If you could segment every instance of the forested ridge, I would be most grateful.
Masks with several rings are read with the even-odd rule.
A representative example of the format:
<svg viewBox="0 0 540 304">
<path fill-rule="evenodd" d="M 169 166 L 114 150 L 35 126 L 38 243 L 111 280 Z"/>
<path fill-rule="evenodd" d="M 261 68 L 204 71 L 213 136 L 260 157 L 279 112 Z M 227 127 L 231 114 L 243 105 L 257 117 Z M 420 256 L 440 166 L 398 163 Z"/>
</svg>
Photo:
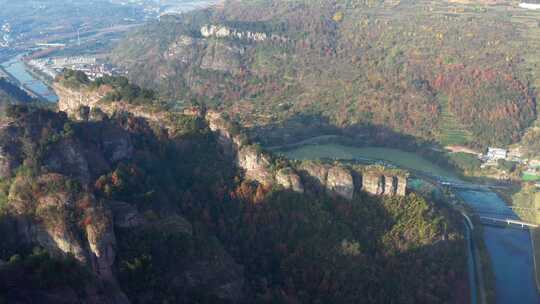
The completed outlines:
<svg viewBox="0 0 540 304">
<path fill-rule="evenodd" d="M 156 125 L 127 113 L 116 113 L 110 117 L 99 110 L 81 111 L 77 121 L 63 114 L 26 106 L 8 106 L 2 119 L 0 146 L 5 161 L 1 163 L 0 196 L 0 245 L 0 300 L 10 302 L 72 303 L 76 301 L 96 301 L 100 303 L 123 303 L 123 295 L 133 303 L 311 303 L 315 302 L 354 303 L 446 303 L 459 302 L 467 298 L 466 254 L 459 215 L 428 197 L 415 193 L 402 197 L 382 197 L 360 194 L 350 201 L 315 191 L 300 194 L 277 187 L 269 188 L 245 178 L 204 121 L 196 117 L 170 113 L 175 127 L 167 132 Z M 97 83 L 115 84 L 117 98 L 126 87 L 142 92 L 121 79 L 101 79 Z M 105 96 L 103 103 L 120 102 Z M 103 253 L 96 258 L 91 254 L 97 250 Z M 47 241 L 47 235 L 55 239 L 53 243 Z M 138 105 L 140 99 L 135 98 L 131 102 Z M 20 231 L 17 227 L 32 227 Z M 69 247 L 69 254 L 61 253 Z"/>
<path fill-rule="evenodd" d="M 386 128 L 424 140 L 434 140 L 443 144 L 464 144 L 472 146 L 505 145 L 516 142 L 536 117 L 534 78 L 531 73 L 536 69 L 528 60 L 535 52 L 524 33 L 524 26 L 514 20 L 511 2 L 500 1 L 493 7 L 481 1 L 465 4 L 436 1 L 276 1 L 228 1 L 220 6 L 175 17 L 168 17 L 140 29 L 124 40 L 112 54 L 113 61 L 131 71 L 129 78 L 140 84 L 158 89 L 164 98 L 186 103 L 201 102 L 223 109 L 248 125 L 263 126 L 273 124 L 286 129 L 288 121 L 302 115 L 319 116 L 338 128 L 357 127 L 375 127 Z M 209 25 L 227 28 L 232 33 L 245 33 L 244 37 L 232 35 L 202 37 L 201 28 Z M 266 40 L 247 39 L 247 32 L 266 34 Z"/>
</svg>

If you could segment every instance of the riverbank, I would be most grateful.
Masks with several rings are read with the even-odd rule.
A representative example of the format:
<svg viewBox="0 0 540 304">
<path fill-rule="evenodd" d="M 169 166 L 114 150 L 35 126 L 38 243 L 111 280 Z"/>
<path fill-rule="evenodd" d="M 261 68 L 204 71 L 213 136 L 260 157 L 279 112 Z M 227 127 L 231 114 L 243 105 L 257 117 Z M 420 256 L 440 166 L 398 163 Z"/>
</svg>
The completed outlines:
<svg viewBox="0 0 540 304">
<path fill-rule="evenodd" d="M 7 61 L 0 63 L 0 68 L 4 74 L 8 76 L 9 79 L 31 95 L 42 101 L 51 102 L 56 102 L 58 99 L 53 90 L 41 79 L 31 71 L 29 69 L 22 60 L 23 53 L 18 55 Z"/>
<path fill-rule="evenodd" d="M 493 266 L 488 251 L 484 242 L 484 231 L 481 224 L 477 222 L 472 233 L 472 251 L 474 255 L 479 293 L 478 294 L 478 302 L 484 304 L 491 303 L 495 303 L 496 297 L 496 292 L 495 275 L 493 271 Z"/>
<path fill-rule="evenodd" d="M 530 229 L 531 240 L 531 244 L 534 252 L 533 253 L 533 260 L 534 264 L 535 274 L 536 285 L 539 292 L 540 292 L 540 238 L 540 228 L 535 228 L 537 229 Z"/>
</svg>

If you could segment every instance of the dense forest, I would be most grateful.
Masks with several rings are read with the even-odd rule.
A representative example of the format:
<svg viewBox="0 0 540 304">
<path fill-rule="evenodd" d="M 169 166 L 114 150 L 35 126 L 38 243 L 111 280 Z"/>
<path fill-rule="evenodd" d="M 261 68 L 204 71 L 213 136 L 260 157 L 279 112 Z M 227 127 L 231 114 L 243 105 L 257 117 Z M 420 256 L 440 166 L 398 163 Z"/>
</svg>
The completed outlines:
<svg viewBox="0 0 540 304">
<path fill-rule="evenodd" d="M 117 113 L 109 117 L 98 110 L 87 111 L 82 120 L 70 120 L 65 114 L 24 106 L 8 106 L 0 126 L 0 151 L 7 162 L 0 163 L 0 224 L 0 301 L 30 303 L 39 299 L 43 303 L 72 303 L 77 300 L 104 303 L 121 303 L 122 294 L 133 303 L 411 303 L 457 303 L 467 298 L 467 288 L 465 250 L 459 215 L 419 194 L 412 193 L 404 197 L 379 197 L 362 194 L 350 200 L 314 193 L 298 194 L 278 188 L 269 188 L 245 179 L 203 120 L 175 113 L 176 129 L 168 132 L 145 120 L 126 113 Z M 59 254 L 57 245 L 71 249 L 70 255 Z M 98 257 L 91 255 L 95 251 L 106 253 Z M 56 243 L 47 241 L 46 235 L 52 237 Z M 110 79 L 106 83 L 122 81 Z"/>
<path fill-rule="evenodd" d="M 445 1 L 241 1 L 231 0 L 220 6 L 175 17 L 171 16 L 142 28 L 127 37 L 111 55 L 113 61 L 131 71 L 129 77 L 137 83 L 158 89 L 164 98 L 184 103 L 201 102 L 224 110 L 248 125 L 262 127 L 272 124 L 274 128 L 293 129 L 288 123 L 304 115 L 327 120 L 329 126 L 340 128 L 385 128 L 423 140 L 434 140 L 442 144 L 465 144 L 470 146 L 505 145 L 516 142 L 536 117 L 534 82 L 534 68 L 530 63 L 531 41 L 524 33 L 524 25 L 516 22 L 509 3 L 502 1 L 500 6 L 483 6 L 481 1 L 473 4 L 450 3 Z"/>
</svg>

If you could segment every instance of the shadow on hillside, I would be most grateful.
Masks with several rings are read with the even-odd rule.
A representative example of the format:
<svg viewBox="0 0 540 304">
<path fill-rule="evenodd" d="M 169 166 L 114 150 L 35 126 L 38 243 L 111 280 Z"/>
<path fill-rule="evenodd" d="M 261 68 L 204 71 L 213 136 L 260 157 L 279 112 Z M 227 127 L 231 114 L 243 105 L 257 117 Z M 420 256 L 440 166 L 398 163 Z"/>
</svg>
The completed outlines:
<svg viewBox="0 0 540 304">
<path fill-rule="evenodd" d="M 336 126 L 326 117 L 315 114 L 302 114 L 300 113 L 281 122 L 278 122 L 263 126 L 255 126 L 247 130 L 251 137 L 257 142 L 264 146 L 285 146 L 294 144 L 311 138 L 331 135 L 339 137 L 338 141 L 357 146 L 363 146 L 372 145 L 376 146 L 397 147 L 404 150 L 413 150 L 418 149 L 420 145 L 426 141 L 416 137 L 394 131 L 387 127 L 379 125 L 375 125 L 355 124 L 340 128 Z"/>
<path fill-rule="evenodd" d="M 234 258 L 246 267 L 247 283 L 258 293 L 255 281 L 264 279 L 273 282 L 272 288 L 286 288 L 287 284 L 282 278 L 292 279 L 298 287 L 307 292 L 302 301 L 310 302 L 316 299 L 325 299 L 340 302 L 339 294 L 327 293 L 319 288 L 324 280 L 331 280 L 343 295 L 351 296 L 360 294 L 365 298 L 377 299 L 378 304 L 392 300 L 398 303 L 465 303 L 468 295 L 464 245 L 460 238 L 450 238 L 444 234 L 455 230 L 451 229 L 429 240 L 409 241 L 405 239 L 421 238 L 417 233 L 418 225 L 402 229 L 405 220 L 392 214 L 391 208 L 402 208 L 405 198 L 384 198 L 360 194 L 351 201 L 329 196 L 319 192 L 302 195 L 291 191 L 276 191 L 260 204 L 247 206 L 245 218 L 249 218 L 251 227 L 244 224 L 235 234 L 234 239 L 249 243 L 248 250 L 242 251 L 230 250 L 239 253 Z M 359 242 L 361 250 L 360 256 L 339 246 L 344 241 Z M 415 221 L 419 220 L 412 210 L 407 214 Z M 230 246 L 234 241 L 222 238 L 223 243 Z M 301 252 L 301 259 L 295 255 Z M 456 301 L 447 301 L 454 297 Z"/>
<path fill-rule="evenodd" d="M 415 153 L 435 164 L 454 172 L 457 176 L 462 176 L 462 171 L 454 165 L 446 153 L 435 142 L 426 140 L 410 135 L 400 133 L 380 125 L 355 124 L 341 128 L 335 126 L 327 118 L 317 115 L 298 114 L 284 121 L 262 126 L 255 126 L 246 130 L 252 140 L 271 150 L 283 151 L 309 144 L 322 144 L 331 143 L 349 146 L 362 147 L 370 146 L 392 148 Z"/>
</svg>

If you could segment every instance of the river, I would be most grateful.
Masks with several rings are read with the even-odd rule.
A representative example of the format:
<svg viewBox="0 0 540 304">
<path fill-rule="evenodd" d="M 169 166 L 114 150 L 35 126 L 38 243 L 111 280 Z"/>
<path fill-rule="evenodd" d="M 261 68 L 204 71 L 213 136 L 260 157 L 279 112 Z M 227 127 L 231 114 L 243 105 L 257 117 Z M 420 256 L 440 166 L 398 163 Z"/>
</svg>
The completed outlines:
<svg viewBox="0 0 540 304">
<path fill-rule="evenodd" d="M 33 76 L 27 69 L 25 65 L 21 59 L 23 55 L 21 54 L 7 61 L 0 64 L 3 69 L 19 82 L 19 86 L 20 85 L 24 86 L 27 90 L 29 90 L 40 97 L 45 99 L 50 102 L 57 102 L 58 98 L 52 89 L 49 88 L 43 81 L 38 78 Z"/>
<path fill-rule="evenodd" d="M 540 304 L 540 296 L 537 289 L 534 275 L 533 252 L 528 231 L 524 230 L 491 226 L 484 226 L 484 241 L 492 263 L 495 280 L 495 294 L 496 302 L 503 304 L 509 303 L 530 304 Z M 371 147 L 358 148 L 336 144 L 323 144 L 321 145 L 308 145 L 280 152 L 285 156 L 292 159 L 309 159 L 332 158 L 337 159 L 385 161 L 401 167 L 407 168 L 446 178 L 451 178 L 455 179 L 455 175 L 442 168 L 415 154 L 395 149 Z M 457 192 L 465 202 L 480 215 L 504 218 L 518 218 L 515 214 L 507 208 L 505 202 L 495 193 L 488 191 L 478 191 L 462 190 Z"/>
</svg>

